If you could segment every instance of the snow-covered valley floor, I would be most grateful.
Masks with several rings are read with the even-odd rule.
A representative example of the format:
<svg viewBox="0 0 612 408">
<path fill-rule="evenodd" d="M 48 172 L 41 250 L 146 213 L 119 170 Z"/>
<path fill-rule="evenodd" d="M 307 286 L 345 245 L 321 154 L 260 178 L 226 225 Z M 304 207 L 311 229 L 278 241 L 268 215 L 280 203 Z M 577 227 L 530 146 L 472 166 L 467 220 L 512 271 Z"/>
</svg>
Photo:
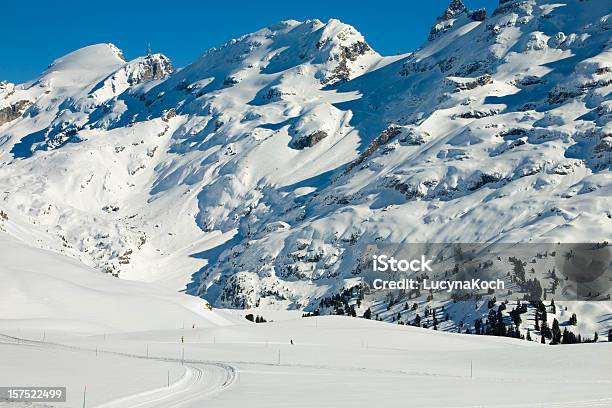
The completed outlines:
<svg viewBox="0 0 612 408">
<path fill-rule="evenodd" d="M 243 407 L 381 406 L 391 403 L 409 402 L 412 407 L 571 407 L 612 406 L 612 344 L 606 343 L 554 347 L 509 339 L 444 333 L 359 319 L 329 316 L 312 318 L 299 318 L 261 324 L 242 323 L 201 329 L 189 327 L 185 329 L 81 336 L 58 332 L 14 331 L 1 337 L 0 354 L 3 368 L 0 372 L 0 384 L 63 385 L 68 386 L 68 402 L 57 406 L 82 407 L 84 388 L 87 384 L 86 406 L 113 407 Z"/>
</svg>

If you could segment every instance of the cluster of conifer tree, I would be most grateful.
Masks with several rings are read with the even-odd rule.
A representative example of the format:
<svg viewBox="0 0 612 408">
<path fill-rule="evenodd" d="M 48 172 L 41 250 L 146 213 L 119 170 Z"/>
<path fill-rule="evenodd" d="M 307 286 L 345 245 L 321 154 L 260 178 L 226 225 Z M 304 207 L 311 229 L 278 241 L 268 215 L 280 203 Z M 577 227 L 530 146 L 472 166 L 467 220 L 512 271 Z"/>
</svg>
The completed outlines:
<svg viewBox="0 0 612 408">
<path fill-rule="evenodd" d="M 340 293 L 321 299 L 319 303 L 319 309 L 333 309 L 333 314 L 340 315 L 345 315 L 355 317 L 357 317 L 356 308 L 361 307 L 361 302 L 364 297 L 364 292 L 362 284 L 353 287 L 345 289 Z M 354 298 L 356 303 L 350 303 Z"/>
<path fill-rule="evenodd" d="M 594 333 L 593 338 L 582 338 L 581 333 L 577 335 L 566 327 L 562 330 L 558 320 L 554 317 L 552 325 L 548 325 L 548 313 L 556 314 L 557 308 L 553 298 L 547 307 L 543 301 L 539 299 L 542 293 L 542 287 L 537 279 L 525 279 L 524 265 L 519 259 L 509 259 L 514 265 L 515 278 L 528 293 L 525 299 L 534 298 L 539 300 L 532 300 L 518 301 L 514 308 L 504 315 L 509 301 L 502 302 L 498 305 L 495 297 L 488 300 L 487 305 L 489 310 L 486 319 L 475 319 L 473 328 L 468 326 L 463 332 L 464 322 L 458 324 L 459 333 L 501 336 L 533 341 L 532 329 L 528 327 L 526 335 L 521 333 L 520 327 L 523 322 L 522 315 L 528 312 L 530 306 L 535 309 L 535 319 L 533 331 L 540 333 L 540 341 L 545 344 L 568 344 L 594 342 L 598 341 L 598 333 Z M 364 298 L 364 285 L 358 285 L 344 290 L 340 293 L 321 299 L 318 308 L 313 312 L 304 313 L 302 317 L 318 316 L 322 314 L 333 314 L 357 317 L 356 308 L 361 307 L 361 303 Z M 414 319 L 408 321 L 399 312 L 388 317 L 392 322 L 437 330 L 440 322 L 449 320 L 449 315 L 443 306 L 436 308 L 426 305 L 423 311 L 423 316 L 416 312 Z M 382 320 L 377 313 L 374 317 L 372 311 L 369 307 L 361 317 L 368 319 Z M 416 302 L 411 305 L 406 301 L 403 310 L 417 312 L 419 306 Z M 570 326 L 576 326 L 578 321 L 577 314 L 573 313 L 566 324 Z M 387 303 L 386 311 L 389 311 L 400 300 L 391 298 Z M 608 332 L 608 341 L 612 341 L 612 328 Z M 253 315 L 247 315 L 247 319 L 253 321 Z M 265 322 L 262 316 L 261 321 Z"/>
<path fill-rule="evenodd" d="M 264 323 L 268 321 L 262 316 L 258 316 L 260 315 L 255 316 L 252 314 L 248 314 L 244 317 L 248 320 L 252 322 L 259 323 Z"/>
</svg>

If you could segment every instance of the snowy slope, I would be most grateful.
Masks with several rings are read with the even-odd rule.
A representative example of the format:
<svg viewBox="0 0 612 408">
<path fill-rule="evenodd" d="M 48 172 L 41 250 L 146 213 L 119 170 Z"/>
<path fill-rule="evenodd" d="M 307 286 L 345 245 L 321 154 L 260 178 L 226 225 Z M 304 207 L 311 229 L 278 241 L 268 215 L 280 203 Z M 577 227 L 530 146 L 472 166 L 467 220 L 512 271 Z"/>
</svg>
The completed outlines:
<svg viewBox="0 0 612 408">
<path fill-rule="evenodd" d="M 27 227 L 29 244 L 66 254 L 94 268 L 125 279 L 150 282 L 199 295 L 216 304 L 230 307 L 317 308 L 320 300 L 360 283 L 362 276 L 354 272 L 360 261 L 356 246 L 373 242 L 610 242 L 612 229 L 610 167 L 612 160 L 611 112 L 612 68 L 610 44 L 611 8 L 607 0 L 504 0 L 491 16 L 468 10 L 457 0 L 433 23 L 430 39 L 413 53 L 390 57 L 379 56 L 356 29 L 336 20 L 278 23 L 206 52 L 192 64 L 175 72 L 165 56 L 151 55 L 126 62 L 117 48 L 107 43 L 84 48 L 55 61 L 39 78 L 27 84 L 0 84 L 0 208 L 8 214 L 9 221 Z M 607 302 L 588 312 L 588 330 L 606 331 Z M 455 324 L 468 317 L 457 312 Z"/>
<path fill-rule="evenodd" d="M 55 253 L 34 248 L 6 233 L 0 233 L 0 246 L 2 250 L 2 258 L 0 262 L 0 278 L 4 284 L 0 289 L 0 328 L 5 329 L 34 330 L 38 333 L 58 331 L 88 333 L 180 328 L 186 326 L 210 327 L 231 323 L 227 319 L 210 310 L 207 303 L 197 298 L 175 293 L 157 285 L 138 282 L 125 282 L 87 268 L 76 260 Z M 9 225 L 8 230 L 14 229 Z"/>
</svg>

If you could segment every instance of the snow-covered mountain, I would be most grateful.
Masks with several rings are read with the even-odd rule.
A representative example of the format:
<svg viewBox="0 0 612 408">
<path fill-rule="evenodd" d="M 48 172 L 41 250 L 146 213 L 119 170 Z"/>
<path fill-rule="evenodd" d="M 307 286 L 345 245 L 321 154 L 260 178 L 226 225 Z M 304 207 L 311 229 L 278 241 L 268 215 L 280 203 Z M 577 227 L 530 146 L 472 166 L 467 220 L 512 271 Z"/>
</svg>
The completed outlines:
<svg viewBox="0 0 612 408">
<path fill-rule="evenodd" d="M 19 238 L 42 248 L 62 252 L 100 270 L 127 279 L 159 282 L 173 289 L 200 295 L 218 305 L 234 307 L 319 308 L 319 301 L 360 283 L 358 245 L 376 242 L 609 242 L 612 237 L 612 36 L 612 8 L 608 0 L 502 0 L 491 17 L 482 10 L 469 10 L 458 0 L 454 0 L 434 23 L 428 41 L 412 53 L 388 57 L 377 54 L 356 29 L 337 20 L 285 21 L 211 49 L 187 67 L 175 71 L 167 57 L 155 53 L 128 62 L 113 44 L 97 44 L 56 59 L 36 80 L 22 84 L 0 83 L 0 207 L 6 214 Z M 610 304 L 603 302 L 591 315 L 602 313 Z M 389 309 L 385 320 L 398 313 Z"/>
</svg>

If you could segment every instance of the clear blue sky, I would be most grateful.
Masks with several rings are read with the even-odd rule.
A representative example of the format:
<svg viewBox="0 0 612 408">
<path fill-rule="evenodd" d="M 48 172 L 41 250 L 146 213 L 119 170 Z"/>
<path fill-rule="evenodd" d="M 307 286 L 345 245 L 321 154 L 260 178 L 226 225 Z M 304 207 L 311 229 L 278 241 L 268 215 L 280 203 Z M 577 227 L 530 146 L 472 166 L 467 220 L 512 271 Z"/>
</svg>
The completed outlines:
<svg viewBox="0 0 612 408">
<path fill-rule="evenodd" d="M 322 20 L 337 18 L 356 27 L 374 49 L 385 55 L 413 50 L 425 41 L 430 28 L 436 17 L 443 12 L 450 0 L 377 0 L 367 2 L 338 0 L 290 0 L 248 1 L 240 0 L 218 1 L 178 1 L 88 0 L 30 1 L 4 1 L 0 13 L 0 36 L 3 40 L 0 49 L 0 78 L 16 83 L 32 79 L 56 58 L 80 47 L 101 42 L 112 42 L 122 49 L 128 59 L 144 54 L 148 42 L 155 52 L 162 52 L 172 59 L 175 67 L 185 66 L 209 48 L 218 46 L 231 39 L 282 20 L 318 18 Z M 463 0 L 469 8 L 487 7 L 490 12 L 497 4 L 498 0 Z"/>
</svg>

